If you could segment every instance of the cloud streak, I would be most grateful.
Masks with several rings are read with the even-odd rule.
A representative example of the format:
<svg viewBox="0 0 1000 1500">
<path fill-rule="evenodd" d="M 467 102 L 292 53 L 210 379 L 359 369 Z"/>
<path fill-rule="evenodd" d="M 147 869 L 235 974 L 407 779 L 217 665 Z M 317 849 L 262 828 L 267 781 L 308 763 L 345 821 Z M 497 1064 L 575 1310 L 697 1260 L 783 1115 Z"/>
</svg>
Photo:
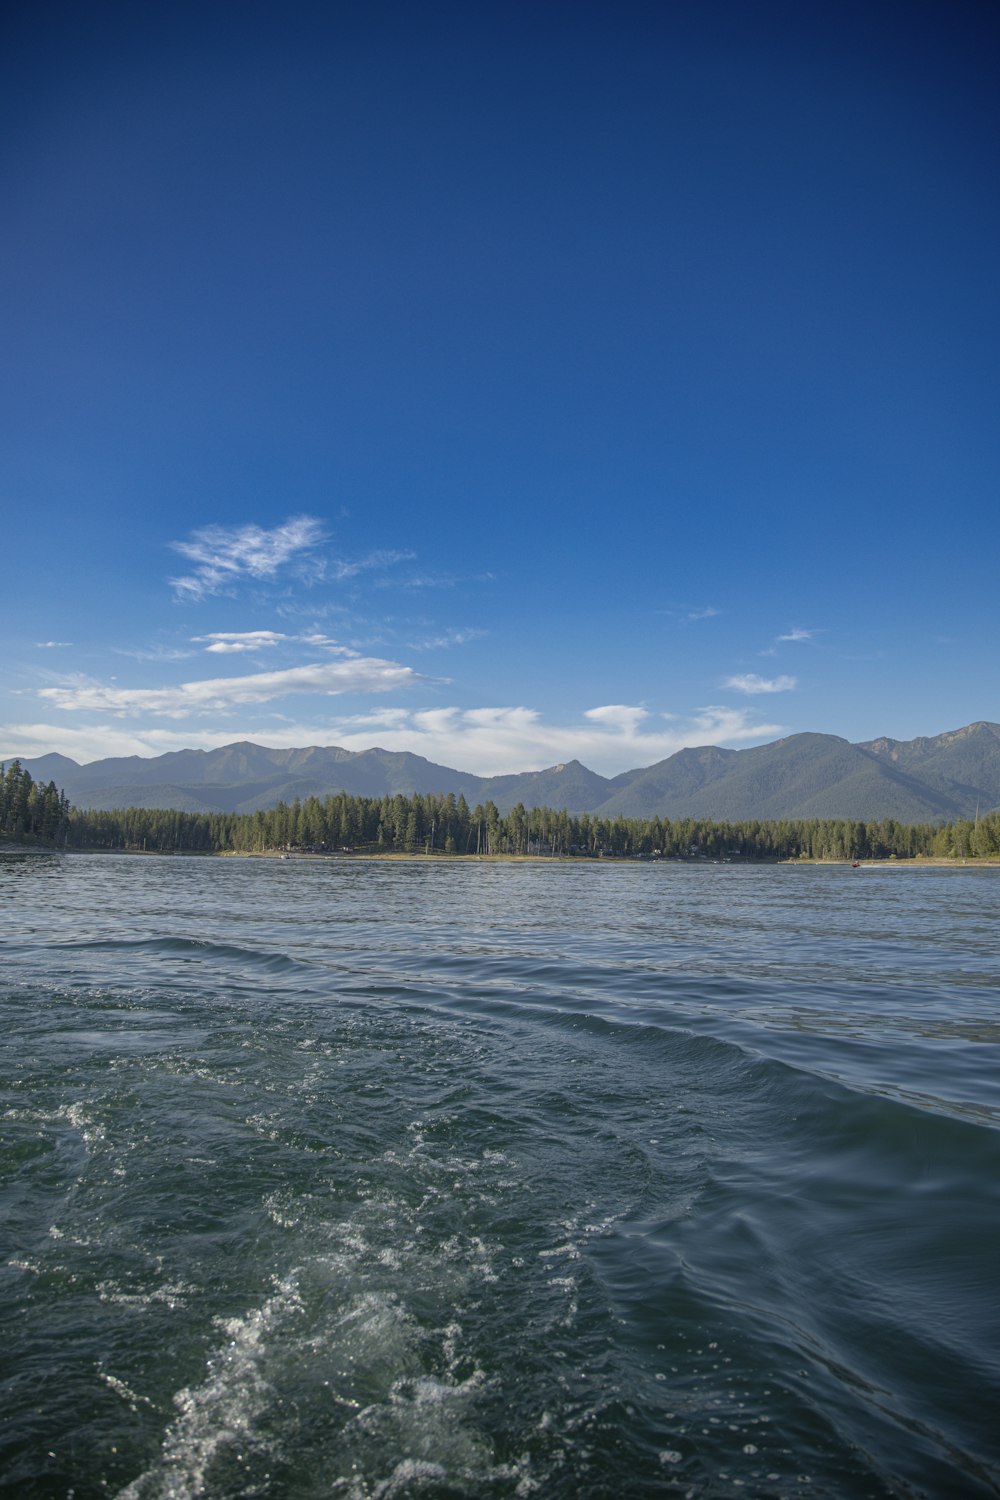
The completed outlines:
<svg viewBox="0 0 1000 1500">
<path fill-rule="evenodd" d="M 672 603 L 668 608 L 656 609 L 655 613 L 667 616 L 684 623 L 694 623 L 718 617 L 722 611 L 711 605 L 693 606 L 688 604 Z"/>
<path fill-rule="evenodd" d="M 267 630 L 241 632 L 215 632 L 191 638 L 194 643 L 208 643 L 205 647 L 206 652 L 218 654 L 252 652 L 275 647 L 281 643 L 295 638 L 282 633 Z"/>
<path fill-rule="evenodd" d="M 63 685 L 39 689 L 39 695 L 59 709 L 75 712 L 109 712 L 117 716 L 148 714 L 178 718 L 191 714 L 228 710 L 241 705 L 265 703 L 294 694 L 383 693 L 429 680 L 399 663 L 381 659 L 357 657 L 352 659 L 314 663 L 275 671 L 191 681 L 164 688 L 123 688 L 83 678 L 73 679 Z"/>
<path fill-rule="evenodd" d="M 357 657 L 358 652 L 321 633 L 291 634 L 269 630 L 237 632 L 213 632 L 191 638 L 193 643 L 201 644 L 208 643 L 204 648 L 207 653 L 221 654 L 255 652 L 286 644 L 303 644 L 314 647 L 321 647 L 334 654 Z"/>
<path fill-rule="evenodd" d="M 482 638 L 486 634 L 485 630 L 474 628 L 449 628 L 437 634 L 423 638 L 412 640 L 407 643 L 409 650 L 420 651 L 444 649 L 465 644 L 471 641 Z"/>
<path fill-rule="evenodd" d="M 171 548 L 195 564 L 193 572 L 169 580 L 177 599 L 197 602 L 208 596 L 229 593 L 242 579 L 270 580 L 292 560 L 308 555 L 326 537 L 322 523 L 315 518 L 304 515 L 290 518 L 279 526 L 268 530 L 252 524 L 234 527 L 211 526 L 194 531 L 190 540 L 170 543 Z"/>
<path fill-rule="evenodd" d="M 797 685 L 797 678 L 785 674 L 771 679 L 765 678 L 755 673 L 736 674 L 725 679 L 720 686 L 748 695 L 771 694 L 794 690 Z"/>
<path fill-rule="evenodd" d="M 190 650 L 161 646 L 157 646 L 147 650 L 112 647 L 114 653 L 131 659 L 143 662 L 169 662 L 189 659 L 197 654 Z"/>
<path fill-rule="evenodd" d="M 382 549 L 375 551 L 360 559 L 338 559 L 333 561 L 329 570 L 336 582 L 346 580 L 368 571 L 382 571 L 401 562 L 415 560 L 416 554 L 411 551 Z"/>
</svg>

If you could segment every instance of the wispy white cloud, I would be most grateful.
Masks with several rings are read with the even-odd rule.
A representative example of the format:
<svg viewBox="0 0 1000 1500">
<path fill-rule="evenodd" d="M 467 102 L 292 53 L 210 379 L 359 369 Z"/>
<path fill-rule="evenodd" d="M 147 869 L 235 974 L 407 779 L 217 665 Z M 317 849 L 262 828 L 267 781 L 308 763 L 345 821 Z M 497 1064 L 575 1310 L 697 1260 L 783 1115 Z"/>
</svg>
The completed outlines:
<svg viewBox="0 0 1000 1500">
<path fill-rule="evenodd" d="M 177 598 L 196 602 L 208 596 L 230 592 L 240 579 L 268 580 L 287 564 L 312 552 L 325 538 L 325 529 L 318 519 L 304 515 L 290 518 L 271 530 L 252 524 L 233 527 L 211 526 L 194 531 L 190 540 L 171 542 L 170 547 L 195 564 L 192 573 L 169 579 Z"/>
<path fill-rule="evenodd" d="M 459 580 L 457 576 L 448 574 L 424 572 L 424 573 L 410 574 L 398 579 L 377 579 L 377 587 L 386 588 L 390 587 L 411 590 L 419 590 L 440 588 L 444 589 L 455 587 Z"/>
<path fill-rule="evenodd" d="M 685 623 L 693 623 L 717 617 L 722 613 L 717 607 L 708 604 L 697 606 L 681 603 L 673 603 L 667 607 L 655 610 L 654 613 L 665 615 Z"/>
<path fill-rule="evenodd" d="M 721 686 L 747 695 L 772 694 L 793 690 L 797 685 L 797 678 L 785 674 L 772 679 L 765 678 L 755 673 L 732 675 L 723 681 Z"/>
<path fill-rule="evenodd" d="M 425 590 L 454 588 L 459 584 L 481 583 L 493 583 L 495 575 L 489 571 L 468 575 L 461 575 L 441 572 L 423 571 L 398 577 L 377 579 L 375 584 L 381 588 L 403 589 L 416 592 Z"/>
<path fill-rule="evenodd" d="M 412 561 L 417 555 L 411 551 L 382 549 L 371 552 L 361 559 L 335 559 L 328 566 L 328 572 L 336 581 L 342 581 L 356 576 L 363 572 L 374 571 L 382 571 L 406 561 Z"/>
<path fill-rule="evenodd" d="M 195 727 L 123 726 L 119 722 L 69 726 L 41 723 L 0 725 L 0 740 L 10 755 L 37 756 L 54 750 L 85 762 L 111 754 L 153 755 L 182 748 L 211 748 L 241 740 L 288 749 L 319 743 L 359 751 L 374 746 L 417 753 L 434 762 L 485 775 L 524 771 L 577 759 L 606 776 L 653 763 L 689 746 L 757 743 L 787 733 L 787 725 L 753 722 L 748 710 L 707 706 L 688 716 L 674 716 L 627 705 L 608 705 L 584 712 L 577 723 L 547 724 L 536 710 L 527 707 L 443 708 L 412 710 L 393 706 L 360 714 L 306 721 L 243 721 L 229 726 Z"/>
<path fill-rule="evenodd" d="M 408 708 L 388 707 L 368 711 L 363 713 L 339 717 L 335 720 L 338 731 L 349 730 L 395 728 L 406 724 L 414 712 Z"/>
<path fill-rule="evenodd" d="M 790 643 L 809 643 L 814 642 L 817 636 L 824 632 L 814 628 L 805 628 L 798 626 L 793 626 L 786 631 L 778 635 L 768 647 L 758 651 L 757 655 L 764 657 L 774 657 L 780 654 L 779 648 Z"/>
<path fill-rule="evenodd" d="M 189 659 L 198 654 L 191 650 L 164 646 L 155 646 L 147 649 L 116 647 L 112 648 L 114 654 L 142 662 L 169 662 Z"/>
<path fill-rule="evenodd" d="M 34 643 L 38 649 L 49 649 L 68 648 L 75 643 L 64 641 L 47 640 Z"/>
<path fill-rule="evenodd" d="M 77 712 L 110 712 L 117 715 L 148 714 L 178 718 L 194 713 L 229 710 L 239 705 L 264 703 L 295 694 L 379 693 L 407 687 L 429 679 L 398 663 L 380 658 L 359 658 L 313 663 L 276 671 L 255 673 L 234 677 L 197 680 L 161 688 L 124 688 L 81 677 L 71 678 L 61 685 L 39 689 L 39 695 L 60 709 Z"/>
<path fill-rule="evenodd" d="M 600 725 L 609 730 L 615 730 L 627 736 L 636 734 L 641 723 L 649 718 L 649 712 L 643 707 L 616 704 L 600 706 L 585 711 L 584 717 L 596 724 Z"/>
<path fill-rule="evenodd" d="M 219 654 L 251 652 L 274 647 L 291 638 L 285 634 L 268 630 L 241 632 L 215 632 L 191 638 L 196 643 L 206 643 L 205 648 L 206 652 Z"/>
<path fill-rule="evenodd" d="M 450 628 L 441 632 L 407 642 L 408 649 L 422 651 L 448 648 L 464 644 L 483 637 L 487 632 L 476 628 Z"/>
<path fill-rule="evenodd" d="M 204 646 L 206 653 L 225 654 L 256 652 L 288 644 L 303 644 L 313 647 L 320 647 L 333 654 L 356 657 L 357 652 L 318 632 L 301 635 L 289 634 L 268 630 L 239 632 L 214 632 L 201 636 L 191 637 L 194 643 L 209 643 Z"/>
</svg>

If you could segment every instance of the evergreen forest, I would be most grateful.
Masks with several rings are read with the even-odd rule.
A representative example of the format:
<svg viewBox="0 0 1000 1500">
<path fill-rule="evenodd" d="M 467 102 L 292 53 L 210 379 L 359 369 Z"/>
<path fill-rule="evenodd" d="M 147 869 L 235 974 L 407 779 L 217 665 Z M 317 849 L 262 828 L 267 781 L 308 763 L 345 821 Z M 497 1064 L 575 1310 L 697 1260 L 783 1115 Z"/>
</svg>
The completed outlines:
<svg viewBox="0 0 1000 1500">
<path fill-rule="evenodd" d="M 44 786 L 36 782 L 18 761 L 14 759 L 7 768 L 0 766 L 0 839 L 55 842 L 64 838 L 70 818 L 70 804 L 52 780 Z"/>
<path fill-rule="evenodd" d="M 248 852 L 373 853 L 671 858 L 744 861 L 804 858 L 847 859 L 1000 857 L 1000 813 L 944 824 L 829 819 L 719 822 L 697 819 L 604 817 L 519 805 L 502 815 L 491 800 L 470 808 L 464 796 L 421 794 L 373 798 L 339 794 L 279 804 L 253 813 L 232 814 L 134 808 L 70 812 L 62 835 L 68 847 L 162 852 Z"/>
</svg>

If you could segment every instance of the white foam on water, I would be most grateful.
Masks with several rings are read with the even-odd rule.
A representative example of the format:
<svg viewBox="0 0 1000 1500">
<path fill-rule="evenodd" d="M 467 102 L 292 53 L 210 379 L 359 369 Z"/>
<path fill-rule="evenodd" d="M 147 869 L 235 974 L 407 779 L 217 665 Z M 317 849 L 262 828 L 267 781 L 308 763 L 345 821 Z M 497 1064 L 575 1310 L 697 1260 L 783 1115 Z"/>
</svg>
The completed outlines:
<svg viewBox="0 0 1000 1500">
<path fill-rule="evenodd" d="M 99 1377 L 107 1386 L 124 1400 L 133 1412 L 137 1411 L 141 1404 L 154 1409 L 155 1403 L 148 1398 L 136 1392 L 124 1382 L 99 1366 L 98 1371 Z"/>
<path fill-rule="evenodd" d="M 301 1214 L 296 1208 L 294 1204 L 287 1201 L 286 1197 L 275 1192 L 266 1195 L 263 1199 L 263 1206 L 268 1216 L 275 1225 L 282 1229 L 291 1230 L 298 1228 L 301 1221 Z"/>
<path fill-rule="evenodd" d="M 340 1376 L 349 1378 L 355 1376 L 384 1387 L 401 1373 L 415 1367 L 414 1332 L 412 1319 L 394 1294 L 375 1291 L 364 1291 L 354 1297 L 322 1339 L 326 1348 L 336 1352 Z"/>
<path fill-rule="evenodd" d="M 138 1293 L 123 1291 L 115 1281 L 101 1281 L 96 1288 L 98 1296 L 102 1302 L 129 1307 L 145 1308 L 160 1303 L 173 1310 L 186 1306 L 189 1298 L 196 1290 L 193 1285 L 181 1282 L 170 1282 L 146 1292 Z"/>
<path fill-rule="evenodd" d="M 78 1102 L 62 1106 L 56 1110 L 52 1118 L 69 1124 L 79 1135 L 89 1150 L 102 1143 L 107 1138 L 103 1127 L 89 1117 L 84 1106 Z"/>
<path fill-rule="evenodd" d="M 412 1490 L 415 1485 L 440 1482 L 446 1479 L 446 1471 L 440 1464 L 408 1459 L 398 1463 L 388 1479 L 378 1484 L 372 1492 L 373 1500 L 392 1500 L 393 1496 L 404 1495 Z"/>
<path fill-rule="evenodd" d="M 335 1480 L 331 1493 L 349 1500 L 390 1500 L 394 1496 L 419 1495 L 426 1486 L 439 1487 L 443 1483 L 475 1489 L 485 1481 L 516 1480 L 515 1494 L 528 1495 L 536 1486 L 527 1469 L 527 1457 L 515 1466 L 495 1464 L 491 1439 L 474 1424 L 472 1409 L 487 1383 L 485 1372 L 477 1368 L 466 1380 L 443 1379 L 424 1375 L 395 1381 L 383 1401 L 373 1403 L 357 1414 L 342 1433 L 343 1445 L 355 1472 Z"/>
<path fill-rule="evenodd" d="M 492 1175 L 507 1160 L 500 1151 L 462 1162 L 453 1151 L 436 1157 L 422 1143 L 391 1164 L 407 1174 L 404 1191 L 381 1182 L 352 1205 L 346 1218 L 329 1217 L 321 1200 L 275 1188 L 262 1201 L 274 1229 L 292 1235 L 296 1270 L 277 1283 L 274 1295 L 246 1315 L 218 1323 L 228 1340 L 209 1357 L 205 1380 L 172 1396 L 176 1414 L 163 1435 L 158 1459 L 121 1491 L 118 1500 L 188 1500 L 235 1491 L 232 1484 L 261 1483 L 263 1470 L 292 1460 L 283 1451 L 284 1406 L 316 1414 L 324 1449 L 299 1456 L 310 1466 L 327 1465 L 328 1493 L 349 1500 L 385 1500 L 441 1488 L 443 1481 L 461 1491 L 503 1481 L 504 1492 L 528 1497 L 538 1487 L 526 1457 L 513 1466 L 498 1466 L 480 1408 L 490 1383 L 468 1344 L 460 1312 L 464 1299 L 497 1280 L 499 1246 L 460 1226 L 460 1215 L 447 1207 L 454 1176 Z M 576 1248 L 552 1238 L 563 1264 L 550 1264 L 562 1315 L 576 1315 L 575 1278 L 567 1265 Z M 411 1186 L 425 1186 L 438 1215 L 429 1219 Z M 309 1446 L 309 1422 L 294 1441 Z M 135 1394 L 110 1382 L 124 1401 Z M 124 1294 L 105 1286 L 113 1301 Z"/>
<path fill-rule="evenodd" d="M 283 1323 L 302 1309 L 294 1277 L 290 1276 L 280 1283 L 274 1296 L 242 1318 L 218 1319 L 218 1325 L 228 1336 L 228 1342 L 209 1358 L 209 1377 L 198 1387 L 179 1390 L 172 1398 L 179 1414 L 164 1435 L 159 1462 L 120 1490 L 118 1500 L 193 1500 L 210 1492 L 209 1470 L 222 1449 L 243 1445 L 258 1451 L 261 1443 L 254 1426 L 271 1401 L 272 1393 L 261 1366 L 270 1341 Z"/>
</svg>

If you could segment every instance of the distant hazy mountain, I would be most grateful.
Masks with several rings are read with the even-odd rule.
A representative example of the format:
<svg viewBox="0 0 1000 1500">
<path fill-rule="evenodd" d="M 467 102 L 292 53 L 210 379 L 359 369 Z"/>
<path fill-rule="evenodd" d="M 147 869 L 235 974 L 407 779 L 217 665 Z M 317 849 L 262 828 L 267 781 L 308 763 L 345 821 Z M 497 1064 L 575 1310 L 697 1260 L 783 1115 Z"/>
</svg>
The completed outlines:
<svg viewBox="0 0 1000 1500">
<path fill-rule="evenodd" d="M 710 817 L 715 819 L 847 818 L 893 817 L 899 820 L 924 821 L 959 815 L 961 804 L 857 746 L 835 736 L 805 733 L 744 751 L 686 750 L 647 770 L 601 809 L 626 813 L 637 810 L 640 796 L 649 816 L 670 806 L 672 816 Z"/>
<path fill-rule="evenodd" d="M 503 813 L 519 803 L 611 816 L 734 819 L 842 818 L 935 821 L 989 811 L 1000 806 L 1000 724 L 978 722 L 941 735 L 901 741 L 885 738 L 855 745 L 833 735 L 805 733 L 740 751 L 710 747 L 687 748 L 656 764 L 606 779 L 576 761 L 539 771 L 485 778 L 437 765 L 417 755 L 374 748 L 360 752 L 321 746 L 282 750 L 241 742 L 210 751 L 186 750 L 149 758 L 112 758 L 81 765 L 57 753 L 21 762 L 37 781 L 55 781 L 75 805 L 85 808 L 166 807 L 187 811 L 254 811 L 285 801 L 342 792 L 371 797 L 433 793 L 464 795 L 471 805 L 491 798 Z"/>
</svg>

